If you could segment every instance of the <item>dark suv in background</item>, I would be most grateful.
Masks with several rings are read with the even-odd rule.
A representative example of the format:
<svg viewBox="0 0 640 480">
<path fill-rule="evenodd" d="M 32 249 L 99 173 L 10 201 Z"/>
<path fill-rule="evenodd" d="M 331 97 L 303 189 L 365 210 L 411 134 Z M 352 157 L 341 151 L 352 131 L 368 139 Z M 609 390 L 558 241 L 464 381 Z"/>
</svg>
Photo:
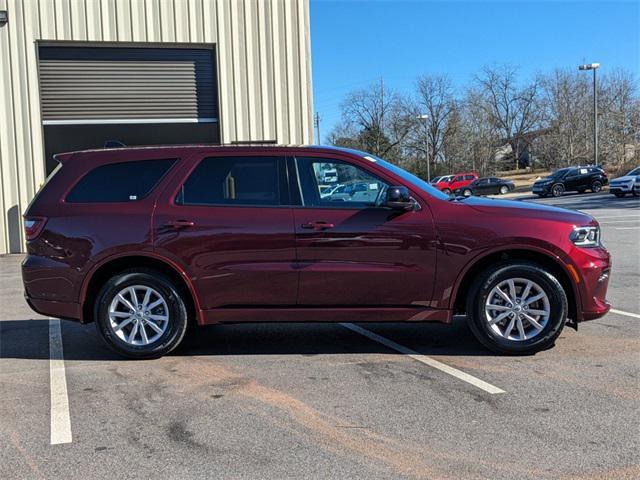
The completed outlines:
<svg viewBox="0 0 640 480">
<path fill-rule="evenodd" d="M 551 195 L 555 197 L 561 196 L 566 192 L 575 191 L 579 193 L 583 193 L 588 190 L 596 193 L 601 191 L 603 186 L 608 184 L 608 178 L 606 173 L 601 167 L 595 166 L 587 166 L 585 167 L 571 167 L 560 169 L 548 176 L 535 182 L 533 186 L 532 192 L 537 195 L 544 197 Z"/>
<path fill-rule="evenodd" d="M 610 254 L 601 246 L 599 224 L 586 214 L 542 205 L 478 198 L 452 198 L 415 176 L 375 156 L 353 150 L 318 147 L 243 147 L 179 146 L 97 150 L 57 155 L 60 164 L 27 209 L 25 220 L 28 254 L 21 266 L 27 302 L 39 314 L 95 323 L 102 338 L 117 352 L 136 359 L 165 355 L 180 343 L 190 323 L 200 325 L 237 322 L 452 321 L 453 314 L 466 314 L 472 331 L 485 346 L 502 353 L 528 354 L 551 346 L 566 324 L 602 317 L 610 308 L 605 299 L 609 275 Z M 336 171 L 340 184 L 360 186 L 354 195 L 326 193 L 325 172 Z"/>
</svg>

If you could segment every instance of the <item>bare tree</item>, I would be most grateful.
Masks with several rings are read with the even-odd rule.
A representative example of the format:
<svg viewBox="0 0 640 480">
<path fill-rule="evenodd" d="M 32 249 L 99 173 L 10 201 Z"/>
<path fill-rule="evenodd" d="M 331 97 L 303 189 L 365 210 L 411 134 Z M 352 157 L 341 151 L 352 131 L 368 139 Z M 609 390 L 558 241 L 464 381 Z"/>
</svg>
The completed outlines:
<svg viewBox="0 0 640 480">
<path fill-rule="evenodd" d="M 420 153 L 424 161 L 435 164 L 446 160 L 444 154 L 444 146 L 446 138 L 448 122 L 451 115 L 455 108 L 455 103 L 451 81 L 447 76 L 439 75 L 426 75 L 419 78 L 416 83 L 416 96 L 412 103 L 410 110 L 415 123 L 408 141 L 409 147 Z M 421 173 L 427 173 L 426 165 L 420 168 Z"/>
<path fill-rule="evenodd" d="M 340 132 L 350 131 L 353 135 L 348 142 L 349 144 L 383 157 L 400 148 L 403 141 L 409 133 L 412 125 L 410 116 L 405 100 L 396 93 L 385 88 L 382 81 L 378 84 L 371 85 L 368 89 L 351 92 L 342 103 L 342 122 L 330 136 L 330 140 L 340 136 Z"/>
<path fill-rule="evenodd" d="M 518 168 L 522 153 L 528 145 L 527 134 L 540 127 L 541 111 L 539 107 L 539 81 L 535 79 L 523 87 L 518 84 L 517 77 L 517 70 L 513 67 L 506 65 L 501 67 L 485 67 L 481 75 L 475 77 L 475 82 L 484 100 L 484 106 L 489 120 L 497 130 L 501 132 L 504 144 L 509 143 L 515 158 L 515 167 Z"/>
</svg>

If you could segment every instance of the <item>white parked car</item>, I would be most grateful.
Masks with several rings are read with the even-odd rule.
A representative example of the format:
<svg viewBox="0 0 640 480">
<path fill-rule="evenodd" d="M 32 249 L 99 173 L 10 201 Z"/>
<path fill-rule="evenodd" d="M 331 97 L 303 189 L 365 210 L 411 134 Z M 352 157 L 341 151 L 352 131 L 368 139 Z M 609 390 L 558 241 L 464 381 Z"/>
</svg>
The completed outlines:
<svg viewBox="0 0 640 480">
<path fill-rule="evenodd" d="M 611 180 L 609 191 L 617 197 L 624 197 L 628 192 L 635 196 L 640 196 L 640 167 L 637 167 L 624 176 Z"/>
</svg>

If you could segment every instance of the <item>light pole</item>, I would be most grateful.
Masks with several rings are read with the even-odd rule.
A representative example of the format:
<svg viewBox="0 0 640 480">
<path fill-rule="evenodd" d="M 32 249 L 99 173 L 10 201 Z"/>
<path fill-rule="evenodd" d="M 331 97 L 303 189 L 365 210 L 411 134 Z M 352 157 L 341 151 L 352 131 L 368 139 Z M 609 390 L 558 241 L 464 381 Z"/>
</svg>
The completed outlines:
<svg viewBox="0 0 640 480">
<path fill-rule="evenodd" d="M 600 65 L 599 63 L 592 63 L 578 66 L 579 70 L 593 70 L 593 131 L 594 165 L 598 165 L 598 131 L 597 108 L 597 77 L 596 72 Z"/>
<path fill-rule="evenodd" d="M 420 114 L 417 118 L 424 121 L 425 126 L 426 142 L 426 152 L 427 174 L 427 182 L 430 182 L 430 149 L 429 134 L 428 125 L 427 121 L 429 120 L 429 115 L 425 114 Z"/>
</svg>

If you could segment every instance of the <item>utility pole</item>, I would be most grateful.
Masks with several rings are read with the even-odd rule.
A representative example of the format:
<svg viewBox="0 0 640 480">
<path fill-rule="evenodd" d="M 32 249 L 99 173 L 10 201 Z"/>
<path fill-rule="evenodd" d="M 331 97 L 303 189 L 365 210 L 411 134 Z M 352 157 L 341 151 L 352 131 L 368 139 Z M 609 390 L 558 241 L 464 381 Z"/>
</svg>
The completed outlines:
<svg viewBox="0 0 640 480">
<path fill-rule="evenodd" d="M 320 130 L 320 117 L 318 112 L 316 112 L 314 116 L 314 126 L 316 130 L 316 144 L 320 144 L 321 143 Z"/>
<path fill-rule="evenodd" d="M 428 124 L 430 118 L 428 114 L 421 114 L 423 115 L 418 115 L 418 119 L 424 121 L 425 130 L 426 146 L 426 155 L 427 177 L 427 182 L 430 182 L 430 147 L 429 122 Z"/>
<path fill-rule="evenodd" d="M 594 165 L 598 165 L 598 131 L 597 108 L 597 76 L 596 72 L 600 65 L 599 63 L 592 63 L 578 66 L 579 70 L 593 70 L 593 135 L 594 161 L 593 159 Z"/>
</svg>

